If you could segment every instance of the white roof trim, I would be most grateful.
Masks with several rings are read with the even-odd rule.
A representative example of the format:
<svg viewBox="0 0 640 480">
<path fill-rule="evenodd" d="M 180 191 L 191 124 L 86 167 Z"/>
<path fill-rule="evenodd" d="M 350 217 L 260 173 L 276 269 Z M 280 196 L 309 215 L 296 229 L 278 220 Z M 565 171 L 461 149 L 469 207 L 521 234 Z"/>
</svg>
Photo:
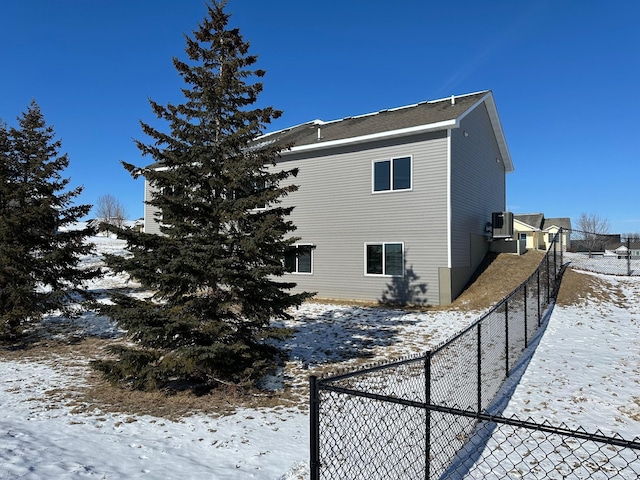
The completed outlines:
<svg viewBox="0 0 640 480">
<path fill-rule="evenodd" d="M 455 120 L 448 120 L 440 122 L 401 129 L 360 136 L 306 145 L 296 146 L 283 153 L 294 152 L 299 152 L 318 149 L 328 148 L 350 144 L 354 144 L 367 142 L 375 140 L 391 138 L 432 131 L 441 130 L 449 128 L 459 128 L 459 123 Z"/>
<path fill-rule="evenodd" d="M 533 231 L 541 231 L 540 228 L 536 227 L 533 226 L 525 222 L 514 217 L 514 222 L 517 222 L 521 225 L 528 228 Z"/>
<path fill-rule="evenodd" d="M 266 137 L 270 137 L 275 136 L 280 133 L 295 129 L 302 126 L 307 125 L 324 125 L 331 122 L 326 122 L 317 118 L 316 120 L 306 122 L 296 125 L 265 133 L 255 138 L 255 141 L 259 141 Z M 269 140 L 269 143 L 278 140 L 276 139 L 272 140 Z"/>
<path fill-rule="evenodd" d="M 493 96 L 491 91 L 486 91 L 485 95 L 455 119 L 401 129 L 342 139 L 299 146 L 295 146 L 282 154 L 335 147 L 351 144 L 364 143 L 370 141 L 404 136 L 414 134 L 446 129 L 459 128 L 462 119 L 481 104 L 485 103 L 502 158 L 506 173 L 514 172 L 514 168 L 512 160 L 506 141 Z M 420 104 L 415 104 L 347 118 L 357 118 L 375 115 L 381 112 L 413 107 Z M 315 120 L 306 124 L 325 125 L 341 121 L 342 119 L 330 121 Z M 440 99 L 420 103 L 437 103 L 448 99 Z M 456 96 L 457 98 L 474 95 L 480 92 Z M 272 132 L 264 136 L 269 136 L 278 132 Z M 296 127 L 290 127 L 281 131 L 288 130 Z"/>
</svg>

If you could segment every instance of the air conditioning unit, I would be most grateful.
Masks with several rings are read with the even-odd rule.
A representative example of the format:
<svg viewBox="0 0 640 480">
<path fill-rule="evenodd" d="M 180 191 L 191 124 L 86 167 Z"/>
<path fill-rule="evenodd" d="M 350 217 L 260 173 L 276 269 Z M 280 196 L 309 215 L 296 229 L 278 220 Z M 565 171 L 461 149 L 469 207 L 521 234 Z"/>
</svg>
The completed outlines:
<svg viewBox="0 0 640 480">
<path fill-rule="evenodd" d="M 492 238 L 496 239 L 511 238 L 513 237 L 513 212 L 493 212 L 491 224 L 492 224 Z"/>
</svg>

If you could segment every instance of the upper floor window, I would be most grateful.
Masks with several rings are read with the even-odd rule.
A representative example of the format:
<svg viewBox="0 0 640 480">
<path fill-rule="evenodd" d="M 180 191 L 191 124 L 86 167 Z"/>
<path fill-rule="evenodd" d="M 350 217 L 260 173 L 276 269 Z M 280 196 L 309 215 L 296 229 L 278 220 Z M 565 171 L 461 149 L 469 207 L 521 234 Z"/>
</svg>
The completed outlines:
<svg viewBox="0 0 640 480">
<path fill-rule="evenodd" d="M 295 273 L 313 274 L 313 245 L 307 244 L 300 244 L 288 248 L 285 254 L 284 264 L 286 272 Z"/>
<path fill-rule="evenodd" d="M 412 162 L 411 157 L 402 157 L 388 160 L 376 161 L 373 162 L 373 192 L 382 192 L 400 190 L 408 190 L 412 188 L 412 177 L 411 179 Z"/>
<path fill-rule="evenodd" d="M 262 179 L 256 179 L 245 182 L 243 188 L 234 190 L 232 198 L 236 200 L 245 198 L 250 197 L 254 197 L 258 195 L 263 195 L 267 188 L 266 180 Z M 260 210 L 268 208 L 265 202 L 260 202 L 251 209 Z"/>
</svg>

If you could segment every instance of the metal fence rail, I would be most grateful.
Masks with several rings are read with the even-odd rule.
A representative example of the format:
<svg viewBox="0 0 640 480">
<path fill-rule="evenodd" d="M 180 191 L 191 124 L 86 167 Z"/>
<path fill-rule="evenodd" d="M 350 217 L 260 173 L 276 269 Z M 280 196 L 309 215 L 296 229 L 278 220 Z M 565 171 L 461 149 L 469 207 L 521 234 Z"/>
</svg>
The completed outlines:
<svg viewBox="0 0 640 480">
<path fill-rule="evenodd" d="M 311 413 L 311 479 L 382 479 L 511 478 L 519 476 L 530 478 L 634 478 L 640 470 L 640 444 L 599 434 L 507 418 L 495 413 L 495 402 L 500 390 L 543 323 L 543 313 L 554 297 L 562 271 L 563 251 L 558 235 L 534 274 L 518 288 L 470 326 L 437 348 L 422 356 L 328 378 L 310 377 Z"/>
</svg>

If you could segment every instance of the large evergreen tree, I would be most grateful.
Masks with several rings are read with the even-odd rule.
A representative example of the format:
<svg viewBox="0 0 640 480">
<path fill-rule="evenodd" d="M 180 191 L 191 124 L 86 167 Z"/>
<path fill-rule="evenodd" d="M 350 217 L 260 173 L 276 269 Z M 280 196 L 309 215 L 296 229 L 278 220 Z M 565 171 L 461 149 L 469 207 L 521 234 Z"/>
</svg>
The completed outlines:
<svg viewBox="0 0 640 480">
<path fill-rule="evenodd" d="M 47 125 L 38 106 L 34 100 L 18 120 L 18 127 L 7 129 L 3 124 L 0 128 L 0 338 L 11 339 L 19 337 L 25 327 L 41 318 L 43 314 L 58 309 L 69 315 L 77 312 L 78 302 L 90 298 L 82 283 L 98 274 L 95 270 L 80 268 L 80 258 L 92 252 L 92 245 L 84 240 L 93 232 L 89 229 L 66 229 L 90 211 L 92 205 L 73 205 L 73 200 L 82 192 L 82 187 L 68 190 L 69 178 L 63 178 L 62 171 L 70 164 L 67 155 L 59 153 L 61 142 L 55 139 L 53 128 Z"/>
<path fill-rule="evenodd" d="M 289 317 L 288 309 L 303 302 L 310 295 L 290 293 L 295 284 L 277 280 L 284 272 L 283 259 L 287 248 L 294 240 L 290 235 L 295 228 L 287 218 L 292 209 L 281 206 L 281 198 L 296 189 L 289 179 L 297 171 L 274 168 L 282 146 L 254 144 L 267 124 L 281 113 L 271 107 L 257 108 L 253 105 L 262 89 L 259 79 L 265 71 L 251 68 L 257 61 L 237 29 L 227 28 L 229 15 L 224 12 L 224 3 L 207 4 L 208 14 L 191 36 L 186 36 L 188 61 L 172 60 L 187 87 L 183 87 L 184 103 L 162 105 L 150 100 L 154 113 L 168 124 L 168 133 L 141 122 L 143 132 L 154 140 L 150 143 L 136 142 L 142 153 L 154 159 L 154 164 L 143 169 L 123 164 L 134 176 L 144 175 L 159 193 L 147 202 L 157 208 L 162 235 L 120 231 L 132 253 L 131 257 L 107 257 L 107 264 L 116 271 L 125 271 L 156 294 L 146 301 L 118 294 L 113 297 L 114 305 L 105 307 L 104 311 L 126 330 L 133 344 L 114 348 L 117 359 L 95 364 L 109 379 L 140 389 L 156 389 L 176 380 L 213 388 L 220 382 L 248 385 L 272 367 L 278 355 L 272 341 L 285 333 L 272 325 L 272 319 Z"/>
</svg>

